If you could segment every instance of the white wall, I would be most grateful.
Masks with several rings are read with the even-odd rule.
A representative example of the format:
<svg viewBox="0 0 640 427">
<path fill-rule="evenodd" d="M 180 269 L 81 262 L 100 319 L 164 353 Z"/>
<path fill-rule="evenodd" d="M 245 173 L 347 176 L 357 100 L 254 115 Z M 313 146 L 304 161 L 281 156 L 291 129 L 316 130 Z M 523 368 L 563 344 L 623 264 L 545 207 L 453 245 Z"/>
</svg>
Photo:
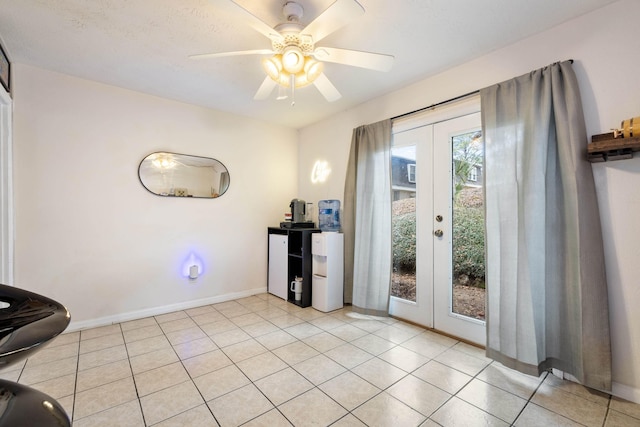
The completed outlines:
<svg viewBox="0 0 640 427">
<path fill-rule="evenodd" d="M 588 134 L 604 133 L 619 125 L 620 120 L 640 115 L 640 55 L 640 28 L 634 18 L 640 15 L 640 1 L 623 0 L 545 32 L 452 69 L 303 129 L 300 133 L 300 156 L 299 195 L 306 200 L 315 202 L 328 197 L 342 199 L 352 128 L 405 113 L 518 76 L 560 60 L 573 59 L 580 83 Z M 610 300 L 610 315 L 612 331 L 614 393 L 640 403 L 640 287 L 637 282 L 640 275 L 639 249 L 640 230 L 640 157 L 629 160 L 594 165 L 605 243 L 605 251 Z M 332 173 L 325 184 L 310 184 L 309 172 L 318 157 L 330 162 Z"/>
<path fill-rule="evenodd" d="M 65 304 L 73 315 L 71 329 L 150 314 L 176 307 L 193 305 L 195 301 L 217 301 L 235 295 L 266 291 L 267 263 L 267 226 L 278 224 L 290 201 L 297 193 L 297 132 L 290 129 L 59 74 L 16 63 L 13 68 L 16 230 L 15 285 L 49 296 Z M 153 195 L 143 188 L 137 176 L 138 165 L 144 157 L 154 151 L 165 151 L 217 158 L 226 165 L 230 173 L 230 187 L 226 194 L 217 199 L 165 198 Z M 204 272 L 195 282 L 182 277 L 182 264 L 192 251 L 203 260 Z"/>
</svg>

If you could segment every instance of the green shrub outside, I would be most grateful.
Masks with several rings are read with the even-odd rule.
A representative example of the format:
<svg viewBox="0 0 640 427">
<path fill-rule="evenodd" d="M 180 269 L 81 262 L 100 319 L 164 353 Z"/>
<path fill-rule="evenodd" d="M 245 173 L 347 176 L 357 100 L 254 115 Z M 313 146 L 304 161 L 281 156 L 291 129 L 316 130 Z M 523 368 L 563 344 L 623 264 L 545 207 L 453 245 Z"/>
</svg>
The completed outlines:
<svg viewBox="0 0 640 427">
<path fill-rule="evenodd" d="M 483 208 L 456 206 L 453 222 L 453 230 L 454 246 L 453 251 L 454 273 L 454 277 L 465 275 L 472 279 L 484 279 L 485 275 L 484 238 L 484 215 Z"/>
<path fill-rule="evenodd" d="M 453 249 L 454 273 L 455 278 L 465 275 L 470 279 L 470 283 L 484 283 L 485 270 L 484 257 L 484 213 L 482 207 L 468 207 L 456 206 L 453 224 L 453 235 L 455 244 Z M 392 228 L 393 232 L 393 251 L 394 267 L 400 271 L 415 271 L 416 261 L 416 219 L 415 212 L 393 216 Z"/>
<path fill-rule="evenodd" d="M 402 215 L 394 216 L 392 221 L 393 243 L 393 253 L 394 267 L 401 271 L 415 271 L 416 261 L 416 217 L 415 212 L 410 212 Z"/>
</svg>

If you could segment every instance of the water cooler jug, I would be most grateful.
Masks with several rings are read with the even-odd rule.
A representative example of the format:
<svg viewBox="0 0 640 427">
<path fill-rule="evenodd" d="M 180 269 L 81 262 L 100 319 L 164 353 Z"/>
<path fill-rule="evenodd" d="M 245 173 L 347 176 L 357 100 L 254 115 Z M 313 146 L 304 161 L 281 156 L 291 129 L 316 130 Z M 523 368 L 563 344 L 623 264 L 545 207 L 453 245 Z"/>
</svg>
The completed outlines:
<svg viewBox="0 0 640 427">
<path fill-rule="evenodd" d="M 340 221 L 340 201 L 332 199 L 333 200 L 320 200 L 318 204 L 318 212 L 319 228 L 324 232 L 339 232 L 341 224 Z"/>
</svg>

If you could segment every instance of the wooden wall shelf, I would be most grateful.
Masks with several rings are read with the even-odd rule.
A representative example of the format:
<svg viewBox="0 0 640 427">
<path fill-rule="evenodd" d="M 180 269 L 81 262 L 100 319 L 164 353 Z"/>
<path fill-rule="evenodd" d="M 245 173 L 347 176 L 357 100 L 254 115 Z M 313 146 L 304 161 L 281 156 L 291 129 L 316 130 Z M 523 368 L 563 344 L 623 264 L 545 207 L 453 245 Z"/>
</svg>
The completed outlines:
<svg viewBox="0 0 640 427">
<path fill-rule="evenodd" d="M 590 162 L 600 162 L 616 160 L 629 159 L 633 157 L 633 152 L 640 151 L 640 137 L 620 138 L 615 138 L 613 133 L 592 135 L 592 142 L 588 144 L 587 153 L 587 157 Z"/>
</svg>

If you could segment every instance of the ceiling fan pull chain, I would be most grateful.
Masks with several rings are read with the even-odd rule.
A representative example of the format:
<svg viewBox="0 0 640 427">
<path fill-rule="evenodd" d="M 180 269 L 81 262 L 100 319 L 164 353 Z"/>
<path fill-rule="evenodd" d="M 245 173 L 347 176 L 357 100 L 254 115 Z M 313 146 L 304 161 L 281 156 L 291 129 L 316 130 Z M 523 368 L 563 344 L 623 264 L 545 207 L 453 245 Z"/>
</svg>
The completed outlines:
<svg viewBox="0 0 640 427">
<path fill-rule="evenodd" d="M 295 106 L 295 75 L 291 73 L 290 78 L 291 96 L 292 102 L 291 100 L 291 105 L 292 107 Z"/>
<path fill-rule="evenodd" d="M 276 99 L 279 100 L 283 100 L 288 98 L 288 96 L 286 92 L 286 87 L 279 84 L 278 85 L 278 95 Z"/>
</svg>

